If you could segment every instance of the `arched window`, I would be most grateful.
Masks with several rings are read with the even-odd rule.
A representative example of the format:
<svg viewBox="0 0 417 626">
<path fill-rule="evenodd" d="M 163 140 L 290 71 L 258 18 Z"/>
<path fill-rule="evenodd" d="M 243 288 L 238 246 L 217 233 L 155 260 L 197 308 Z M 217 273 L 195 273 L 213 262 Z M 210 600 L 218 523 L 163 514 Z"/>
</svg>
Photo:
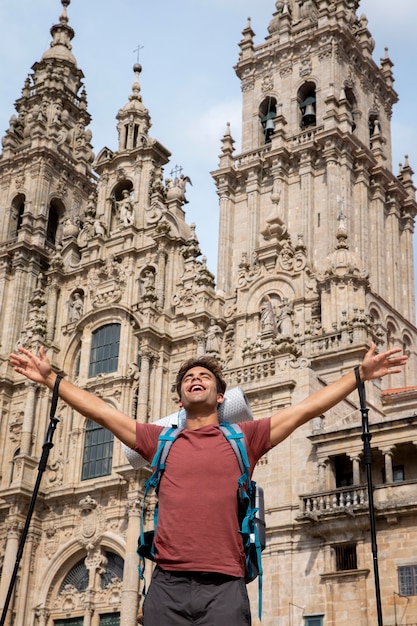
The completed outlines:
<svg viewBox="0 0 417 626">
<path fill-rule="evenodd" d="M 262 126 L 264 141 L 265 144 L 271 142 L 271 137 L 274 133 L 274 121 L 273 121 L 277 114 L 277 103 L 276 98 L 270 96 L 262 102 L 259 111 L 260 121 Z"/>
<path fill-rule="evenodd" d="M 346 99 L 348 106 L 348 112 L 352 129 L 352 133 L 356 129 L 355 114 L 355 110 L 357 107 L 356 99 L 353 90 L 349 87 L 345 87 L 345 91 Z"/>
<path fill-rule="evenodd" d="M 120 556 L 112 552 L 105 552 L 106 562 L 105 570 L 101 573 L 100 578 L 100 585 L 101 589 L 105 589 L 111 584 L 114 579 L 119 580 L 123 580 L 124 561 Z"/>
<path fill-rule="evenodd" d="M 92 563 L 93 573 L 86 565 L 86 559 L 82 558 L 69 570 L 60 584 L 55 598 L 49 600 L 51 606 L 48 611 L 51 616 L 47 623 L 56 626 L 83 626 L 86 622 L 83 614 L 83 608 L 87 603 L 93 614 L 91 622 L 98 626 L 120 626 L 120 610 L 116 611 L 115 598 L 119 609 L 120 605 L 120 590 L 123 579 L 124 561 L 122 557 L 111 551 L 106 551 L 103 546 L 100 551 L 100 564 L 99 575 L 96 574 L 97 570 Z M 112 585 L 115 593 L 112 593 Z"/>
<path fill-rule="evenodd" d="M 63 592 L 66 587 L 70 585 L 80 592 L 84 591 L 88 588 L 89 580 L 89 574 L 84 562 L 84 559 L 82 559 L 68 572 L 63 581 L 59 590 L 59 594 Z"/>
<path fill-rule="evenodd" d="M 111 474 L 113 446 L 114 438 L 111 432 L 103 428 L 94 422 L 87 420 L 85 437 L 81 480 L 86 480 Z"/>
<path fill-rule="evenodd" d="M 120 324 L 109 324 L 100 328 L 93 333 L 90 357 L 89 373 L 89 377 L 94 377 L 101 373 L 108 373 L 117 371 L 120 340 Z"/>
<path fill-rule="evenodd" d="M 59 204 L 57 200 L 52 200 L 49 207 L 48 220 L 47 228 L 46 237 L 47 242 L 55 246 L 56 242 L 57 232 L 59 224 L 59 219 L 61 211 Z"/>
<path fill-rule="evenodd" d="M 309 82 L 302 86 L 299 91 L 297 100 L 301 118 L 300 123 L 301 128 L 304 128 L 316 125 L 316 86 L 312 83 Z"/>
<path fill-rule="evenodd" d="M 378 135 L 380 131 L 380 124 L 378 116 L 376 113 L 370 113 L 369 117 L 368 118 L 369 138 L 370 142 L 370 149 L 372 149 L 373 145 L 373 139 L 374 135 Z"/>
<path fill-rule="evenodd" d="M 11 465 L 10 483 L 11 485 L 14 479 L 15 470 L 16 460 L 17 458 L 20 454 L 20 449 L 19 447 L 14 453 Z"/>
<path fill-rule="evenodd" d="M 14 199 L 11 206 L 12 212 L 12 223 L 10 232 L 10 236 L 15 237 L 21 228 L 22 224 L 25 207 L 25 196 L 22 194 L 18 194 Z"/>
</svg>

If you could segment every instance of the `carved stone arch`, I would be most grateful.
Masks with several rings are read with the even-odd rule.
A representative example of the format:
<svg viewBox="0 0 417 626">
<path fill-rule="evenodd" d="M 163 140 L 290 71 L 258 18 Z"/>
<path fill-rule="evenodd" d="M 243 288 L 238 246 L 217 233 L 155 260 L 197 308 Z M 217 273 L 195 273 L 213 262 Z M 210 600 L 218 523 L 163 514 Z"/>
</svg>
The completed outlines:
<svg viewBox="0 0 417 626">
<path fill-rule="evenodd" d="M 369 314 L 373 323 L 382 323 L 382 314 L 380 308 L 377 304 L 373 303 L 369 305 Z"/>
<path fill-rule="evenodd" d="M 370 319 L 372 331 L 373 340 L 379 345 L 385 344 L 386 340 L 386 328 L 385 321 L 383 317 L 383 314 L 379 305 L 377 302 L 371 302 L 368 307 L 368 314 Z"/>
<path fill-rule="evenodd" d="M 411 335 L 406 331 L 404 331 L 402 335 L 402 345 L 403 353 L 407 355 L 408 357 L 410 356 L 412 351 L 413 341 Z"/>
<path fill-rule="evenodd" d="M 390 349 L 394 347 L 398 347 L 398 343 L 400 340 L 400 330 L 398 324 L 396 320 L 390 316 L 388 316 L 386 321 L 387 337 L 387 349 Z"/>
<path fill-rule="evenodd" d="M 37 591 L 38 599 L 38 606 L 43 607 L 51 606 L 54 595 L 65 577 L 66 573 L 77 563 L 87 555 L 85 549 L 77 539 L 72 539 L 59 548 L 59 540 L 56 544 L 58 548 L 53 554 L 53 558 L 48 563 L 48 568 L 40 578 Z M 47 533 L 47 537 L 52 537 L 54 531 L 53 527 L 57 518 L 49 520 L 46 517 L 45 522 L 46 528 L 49 521 L 49 528 Z M 45 549 L 48 554 L 48 548 L 46 544 Z M 60 531 L 55 528 L 55 531 Z"/>
<path fill-rule="evenodd" d="M 126 357 L 126 363 L 120 365 L 122 375 L 128 375 L 129 364 L 137 361 L 138 342 L 135 338 L 139 329 L 143 326 L 142 317 L 139 312 L 133 314 L 126 306 L 115 304 L 110 307 L 103 307 L 97 310 L 88 312 L 79 320 L 74 333 L 71 337 L 64 352 L 63 363 L 64 372 L 74 372 L 75 359 L 79 350 L 81 350 L 80 359 L 80 378 L 84 380 L 88 377 L 88 365 L 90 357 L 91 341 L 92 335 L 95 331 L 108 324 L 116 323 L 120 324 L 120 329 L 121 333 L 120 342 L 129 347 Z"/>
<path fill-rule="evenodd" d="M 105 147 L 100 150 L 100 151 L 97 156 L 95 161 L 94 166 L 98 166 L 96 165 L 103 163 L 112 159 L 114 155 L 113 151 L 106 147 Z"/>
<path fill-rule="evenodd" d="M 259 312 L 259 306 L 266 295 L 270 296 L 275 294 L 276 298 L 281 301 L 286 300 L 292 302 L 296 296 L 291 276 L 280 275 L 278 279 L 275 275 L 272 281 L 269 276 L 258 280 L 255 284 L 252 285 L 247 294 L 247 304 L 246 309 L 249 315 L 254 313 Z"/>
<path fill-rule="evenodd" d="M 73 615 L 83 616 L 87 599 L 83 584 L 77 585 L 76 569 L 84 569 L 84 576 L 88 576 L 89 582 L 96 593 L 88 594 L 88 598 L 93 604 L 90 608 L 99 613 L 107 610 L 111 613 L 117 608 L 115 601 L 115 594 L 109 595 L 103 594 L 100 583 L 102 572 L 99 567 L 106 567 L 105 553 L 112 553 L 124 561 L 125 543 L 112 533 L 104 533 L 93 550 L 85 546 L 78 540 L 73 540 L 64 546 L 64 548 L 56 553 L 45 575 L 40 578 L 40 583 L 37 591 L 39 600 L 37 610 L 46 612 L 52 621 L 64 617 L 70 607 Z M 90 574 L 91 568 L 98 569 L 98 576 Z M 94 553 L 101 554 L 100 563 L 94 557 Z M 121 598 L 119 584 L 118 589 L 118 598 L 120 604 Z M 67 577 L 68 586 L 62 588 Z M 74 580 L 70 577 L 71 572 L 75 572 Z M 97 561 L 97 568 L 95 568 L 95 561 Z"/>
</svg>

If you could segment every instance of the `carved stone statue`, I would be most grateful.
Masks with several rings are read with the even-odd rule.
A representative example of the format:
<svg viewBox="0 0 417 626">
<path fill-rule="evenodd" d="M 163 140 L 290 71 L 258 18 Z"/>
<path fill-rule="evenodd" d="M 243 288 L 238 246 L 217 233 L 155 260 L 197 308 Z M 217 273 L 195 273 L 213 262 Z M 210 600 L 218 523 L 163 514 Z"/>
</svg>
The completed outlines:
<svg viewBox="0 0 417 626">
<path fill-rule="evenodd" d="M 206 341 L 206 354 L 214 354 L 219 355 L 221 350 L 222 340 L 223 333 L 221 328 L 213 318 L 210 322 L 210 325 L 207 332 Z"/>
<path fill-rule="evenodd" d="M 133 208 L 133 204 L 131 200 L 129 191 L 126 188 L 122 193 L 122 200 L 118 201 L 117 206 L 119 213 L 119 220 L 121 225 L 126 227 L 134 224 Z"/>
<path fill-rule="evenodd" d="M 78 321 L 81 317 L 83 313 L 84 305 L 83 295 L 80 291 L 76 291 L 73 295 L 69 305 L 69 321 L 74 322 Z"/>
</svg>

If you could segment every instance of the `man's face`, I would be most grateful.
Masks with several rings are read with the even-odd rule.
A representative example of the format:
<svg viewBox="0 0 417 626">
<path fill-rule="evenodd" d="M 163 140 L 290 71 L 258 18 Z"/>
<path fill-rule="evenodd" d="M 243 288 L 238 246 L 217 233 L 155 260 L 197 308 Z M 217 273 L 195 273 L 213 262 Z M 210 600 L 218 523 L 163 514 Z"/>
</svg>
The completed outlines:
<svg viewBox="0 0 417 626">
<path fill-rule="evenodd" d="M 217 405 L 223 401 L 223 394 L 217 391 L 217 382 L 213 373 L 205 367 L 197 366 L 187 371 L 182 380 L 181 385 L 181 391 L 180 406 L 187 410 L 187 407 L 199 405 L 212 406 L 214 411 L 217 407 Z"/>
</svg>

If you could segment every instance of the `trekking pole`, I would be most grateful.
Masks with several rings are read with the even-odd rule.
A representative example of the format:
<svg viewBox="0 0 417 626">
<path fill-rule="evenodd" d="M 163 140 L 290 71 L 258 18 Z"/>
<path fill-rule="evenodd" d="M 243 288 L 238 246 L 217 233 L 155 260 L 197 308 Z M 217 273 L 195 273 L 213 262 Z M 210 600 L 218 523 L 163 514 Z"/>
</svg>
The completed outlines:
<svg viewBox="0 0 417 626">
<path fill-rule="evenodd" d="M 44 472 L 46 468 L 50 450 L 53 446 L 52 441 L 56 426 L 59 421 L 55 416 L 58 399 L 58 388 L 62 376 L 58 375 L 55 381 L 51 403 L 50 416 L 50 422 L 46 434 L 41 457 L 38 468 L 38 473 L 37 478 L 30 502 L 28 511 L 18 546 L 15 563 L 8 590 L 0 621 L 0 626 L 4 626 L 17 575 L 25 544 L 41 481 Z"/>
<path fill-rule="evenodd" d="M 360 401 L 362 420 L 362 436 L 364 457 L 364 461 L 366 469 L 368 499 L 371 539 L 375 587 L 377 615 L 378 621 L 378 626 L 383 626 L 379 574 L 377 548 L 375 518 L 373 495 L 373 491 L 371 470 L 372 464 L 372 455 L 370 443 L 372 436 L 369 431 L 368 416 L 369 411 L 366 407 L 365 385 L 360 378 L 359 367 L 354 368 L 358 393 Z"/>
</svg>

